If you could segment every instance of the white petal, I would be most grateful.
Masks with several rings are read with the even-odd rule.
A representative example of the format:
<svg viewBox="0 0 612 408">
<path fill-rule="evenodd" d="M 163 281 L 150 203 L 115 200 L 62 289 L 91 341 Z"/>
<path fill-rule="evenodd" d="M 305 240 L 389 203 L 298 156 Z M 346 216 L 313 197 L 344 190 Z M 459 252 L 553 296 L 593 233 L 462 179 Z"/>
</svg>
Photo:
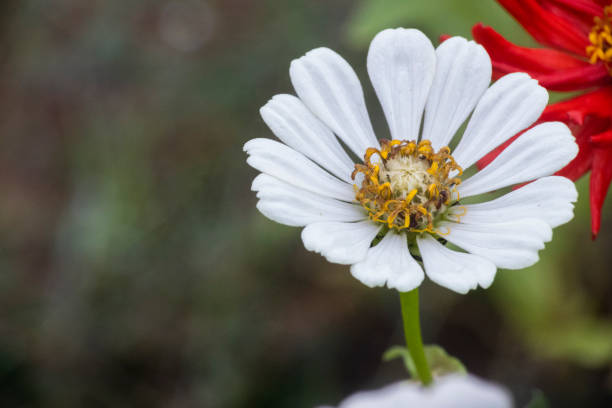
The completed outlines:
<svg viewBox="0 0 612 408">
<path fill-rule="evenodd" d="M 423 408 L 461 408 L 465 407 L 476 408 L 511 408 L 513 405 L 512 398 L 508 390 L 496 384 L 488 382 L 471 375 L 450 374 L 437 380 L 436 390 L 432 391 L 432 397 L 428 405 L 423 405 Z"/>
<path fill-rule="evenodd" d="M 472 224 L 496 223 L 524 218 L 537 218 L 546 222 L 553 228 L 568 222 L 574 217 L 573 204 L 577 199 L 577 193 L 574 183 L 565 177 L 551 176 L 541 178 L 520 188 L 491 201 L 476 204 L 462 205 L 465 209 L 454 207 L 450 210 L 455 213 L 465 213 L 460 219 L 461 223 Z"/>
<path fill-rule="evenodd" d="M 578 147 L 572 134 L 565 124 L 558 122 L 547 122 L 536 126 L 521 135 L 486 167 L 458 186 L 459 197 L 466 197 L 492 191 L 504 187 L 533 180 L 541 177 L 550 175 L 562 168 L 572 160 L 578 154 Z"/>
<path fill-rule="evenodd" d="M 331 130 L 326 126 L 308 110 L 301 100 L 294 96 L 285 94 L 275 96 L 264 106 L 260 110 L 262 118 L 276 136 L 286 144 L 314 161 L 341 179 L 350 183 L 352 182 L 350 176 L 354 168 L 354 164 L 343 149 Z"/>
<path fill-rule="evenodd" d="M 263 215 L 277 222 L 291 226 L 302 226 L 316 222 L 337 221 L 347 222 L 360 221 L 368 217 L 363 209 L 359 206 L 309 192 L 293 186 L 266 174 L 261 174 L 253 180 L 252 190 L 257 192 L 258 203 L 257 207 Z"/>
<path fill-rule="evenodd" d="M 487 89 L 491 81 L 492 68 L 490 59 L 484 48 L 480 45 L 460 37 L 452 37 L 441 44 L 436 50 L 436 72 L 426 105 L 422 139 L 430 140 L 436 150 L 449 144 L 453 136 L 472 111 L 480 98 Z"/>
<path fill-rule="evenodd" d="M 443 238 L 471 253 L 488 259 L 500 268 L 511 269 L 521 269 L 535 264 L 538 260 L 538 251 L 544 248 L 544 242 L 548 242 L 552 237 L 552 228 L 540 219 L 519 219 L 511 222 L 484 224 L 468 224 L 449 222 L 443 222 L 440 226 L 441 231 L 448 227 L 450 233 Z"/>
<path fill-rule="evenodd" d="M 338 54 L 327 48 L 318 48 L 308 52 L 305 56 L 292 61 L 290 68 L 290 75 L 292 83 L 299 97 L 313 113 L 335 132 L 356 155 L 361 158 L 368 147 L 380 147 L 373 131 L 366 107 L 362 88 L 359 79 L 348 63 Z"/>
<path fill-rule="evenodd" d="M 395 383 L 376 390 L 357 392 L 343 401 L 337 408 L 485 408 L 511 408 L 513 404 L 512 398 L 508 390 L 496 384 L 485 381 L 471 375 L 451 374 L 436 378 L 429 387 L 424 387 L 415 381 L 404 381 Z"/>
<path fill-rule="evenodd" d="M 422 114 L 433 79 L 435 72 L 436 59 L 434 49 L 430 41 L 422 32 L 412 29 L 397 28 L 381 31 L 372 41 L 369 50 L 367 61 L 367 67 L 370 78 L 384 111 L 393 139 L 404 140 L 417 140 Z"/>
<path fill-rule="evenodd" d="M 467 293 L 471 289 L 475 289 L 479 284 L 484 288 L 489 287 L 493 281 L 497 268 L 492 262 L 479 256 L 471 254 L 463 253 L 451 250 L 447 248 L 430 235 L 426 235 L 417 239 L 418 246 L 422 257 L 426 274 L 433 281 L 447 288 L 463 294 Z"/>
<path fill-rule="evenodd" d="M 381 286 L 387 283 L 388 288 L 394 288 L 402 292 L 409 291 L 419 286 L 425 276 L 419 264 L 412 257 L 409 251 L 406 236 L 402 234 L 396 234 L 391 230 L 377 245 L 369 249 L 365 260 L 351 266 L 351 271 L 352 275 L 366 285 L 371 287 L 376 286 Z"/>
<path fill-rule="evenodd" d="M 516 134 L 532 125 L 539 117 L 546 106 L 548 99 L 548 92 L 525 73 L 513 73 L 502 77 L 488 89 L 478 103 L 459 144 L 453 152 L 453 156 L 459 165 L 466 169 L 489 152 Z"/>
<path fill-rule="evenodd" d="M 354 200 L 355 194 L 352 186 L 331 175 L 301 154 L 283 144 L 270 139 L 259 138 L 250 140 L 243 147 L 249 156 L 247 160 L 248 164 L 261 172 L 271 175 L 292 185 L 311 192 L 349 202 Z"/>
<path fill-rule="evenodd" d="M 302 238 L 305 248 L 311 251 L 319 253 L 324 256 L 327 260 L 334 263 L 350 265 L 364 260 L 372 242 L 381 228 L 381 225 L 368 220 L 359 222 L 353 223 L 331 222 L 309 224 L 302 230 Z"/>
</svg>

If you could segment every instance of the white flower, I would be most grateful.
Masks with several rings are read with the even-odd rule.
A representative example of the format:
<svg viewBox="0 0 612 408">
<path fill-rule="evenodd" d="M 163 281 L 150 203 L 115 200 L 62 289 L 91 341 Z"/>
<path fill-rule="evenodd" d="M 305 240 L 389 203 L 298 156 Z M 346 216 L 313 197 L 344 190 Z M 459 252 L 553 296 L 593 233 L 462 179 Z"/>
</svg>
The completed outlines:
<svg viewBox="0 0 612 408">
<path fill-rule="evenodd" d="M 436 380 L 431 386 L 425 388 L 415 382 L 404 381 L 390 385 L 378 390 L 361 392 L 354 394 L 341 403 L 337 408 L 468 408 L 509 408 L 513 406 L 512 398 L 504 388 L 469 375 L 449 375 Z"/>
<path fill-rule="evenodd" d="M 260 111 L 265 122 L 282 143 L 267 139 L 252 139 L 243 146 L 249 157 L 247 162 L 261 173 L 251 185 L 259 200 L 257 207 L 267 217 L 282 224 L 305 227 L 302 234 L 305 247 L 326 257 L 330 262 L 351 265 L 351 274 L 368 286 L 386 286 L 409 292 L 421 283 L 425 274 L 413 254 L 420 254 L 426 274 L 435 282 L 460 293 L 491 285 L 497 268 L 521 269 L 538 261 L 538 252 L 552 236 L 552 228 L 571 220 L 577 195 L 574 185 L 564 177 L 551 176 L 574 158 L 579 150 L 569 129 L 562 123 L 542 123 L 526 131 L 486 168 L 461 181 L 462 172 L 499 145 L 535 123 L 548 102 L 548 92 L 525 73 L 508 74 L 489 87 L 492 67 L 484 47 L 455 36 L 434 49 L 430 41 L 419 30 L 398 28 L 381 31 L 372 41 L 367 58 L 367 70 L 388 122 L 392 141 L 376 139 L 369 119 L 360 82 L 348 62 L 328 48 L 317 48 L 291 63 L 290 76 L 298 96 L 276 95 Z M 463 204 L 463 199 L 530 181 L 535 181 L 494 200 L 477 204 Z M 466 129 L 453 151 L 446 147 L 470 115 Z M 364 162 L 355 164 L 338 139 Z M 446 248 L 446 240 L 467 252 Z"/>
</svg>

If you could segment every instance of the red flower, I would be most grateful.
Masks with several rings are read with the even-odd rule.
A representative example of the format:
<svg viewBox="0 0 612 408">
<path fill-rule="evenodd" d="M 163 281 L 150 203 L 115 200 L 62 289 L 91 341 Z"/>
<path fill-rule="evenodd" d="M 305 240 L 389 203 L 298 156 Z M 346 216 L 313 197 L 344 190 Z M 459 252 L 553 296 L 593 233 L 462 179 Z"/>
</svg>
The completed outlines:
<svg viewBox="0 0 612 408">
<path fill-rule="evenodd" d="M 530 48 L 518 46 L 509 42 L 493 29 L 479 24 L 475 25 L 472 31 L 474 39 L 486 48 L 492 59 L 495 79 L 510 72 L 527 72 L 549 90 L 558 91 L 586 91 L 579 96 L 548 106 L 539 121 L 555 120 L 564 122 L 572 129 L 580 149 L 578 156 L 565 168 L 558 173 L 575 181 L 590 170 L 590 198 L 593 239 L 598 235 L 601 222 L 601 211 L 612 177 L 612 0 L 497 0 L 531 35 L 534 39 L 548 48 Z M 479 162 L 480 166 L 487 165 L 507 144 L 500 147 Z"/>
</svg>

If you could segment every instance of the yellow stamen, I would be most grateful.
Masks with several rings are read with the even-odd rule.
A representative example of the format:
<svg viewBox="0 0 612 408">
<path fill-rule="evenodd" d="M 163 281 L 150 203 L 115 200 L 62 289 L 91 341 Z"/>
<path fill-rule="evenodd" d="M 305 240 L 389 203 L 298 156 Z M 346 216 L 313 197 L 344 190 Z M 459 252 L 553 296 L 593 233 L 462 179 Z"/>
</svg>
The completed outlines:
<svg viewBox="0 0 612 408">
<path fill-rule="evenodd" d="M 433 198 L 439 196 L 439 191 L 437 185 L 434 183 L 429 186 L 428 189 L 429 196 Z"/>
<path fill-rule="evenodd" d="M 417 189 L 413 189 L 410 193 L 409 192 L 405 199 L 405 202 L 410 203 L 414 197 L 418 194 L 418 190 Z"/>
<path fill-rule="evenodd" d="M 380 149 L 368 148 L 364 157 L 364 164 L 357 164 L 352 175 L 353 180 L 361 172 L 364 176 L 361 186 L 356 186 L 355 198 L 368 213 L 369 218 L 373 221 L 384 224 L 390 229 L 405 230 L 416 233 L 428 232 L 435 233 L 434 223 L 438 215 L 446 212 L 447 207 L 456 195 L 453 190 L 460 181 L 458 177 L 449 178 L 449 174 L 462 174 L 462 169 L 453 158 L 448 147 L 444 147 L 435 152 L 429 140 L 418 141 L 382 140 Z M 373 163 L 371 159 L 376 154 L 380 159 Z"/>
<path fill-rule="evenodd" d="M 426 171 L 430 174 L 435 174 L 438 170 L 438 163 L 439 162 L 435 161 L 433 163 L 432 161 L 431 167 Z"/>
<path fill-rule="evenodd" d="M 594 25 L 588 37 L 590 44 L 586 48 L 586 54 L 591 64 L 601 63 L 602 61 L 612 76 L 612 5 L 604 7 L 604 17 L 594 17 Z"/>
<path fill-rule="evenodd" d="M 460 213 L 452 213 L 451 215 L 456 218 L 455 221 L 459 223 L 461 222 L 461 218 L 467 214 L 467 207 L 463 206 L 457 208 L 462 210 L 462 212 Z"/>
<path fill-rule="evenodd" d="M 451 231 L 450 228 L 447 227 L 447 231 L 446 232 L 442 232 L 442 231 L 438 229 L 437 228 L 435 232 L 436 234 L 441 236 L 445 236 L 449 235 Z"/>
</svg>

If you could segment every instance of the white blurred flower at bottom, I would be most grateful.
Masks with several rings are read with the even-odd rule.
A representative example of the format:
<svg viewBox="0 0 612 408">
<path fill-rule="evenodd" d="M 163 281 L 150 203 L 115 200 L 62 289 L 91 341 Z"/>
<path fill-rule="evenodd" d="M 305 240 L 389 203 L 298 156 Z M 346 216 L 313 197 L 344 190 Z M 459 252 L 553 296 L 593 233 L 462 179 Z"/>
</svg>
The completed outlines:
<svg viewBox="0 0 612 408">
<path fill-rule="evenodd" d="M 429 387 L 423 387 L 419 383 L 407 381 L 398 382 L 377 390 L 359 392 L 345 399 L 337 408 L 509 408 L 513 407 L 512 397 L 506 389 L 498 385 L 478 378 L 474 376 L 454 374 L 439 378 Z M 333 408 L 328 406 L 318 408 Z"/>
</svg>

